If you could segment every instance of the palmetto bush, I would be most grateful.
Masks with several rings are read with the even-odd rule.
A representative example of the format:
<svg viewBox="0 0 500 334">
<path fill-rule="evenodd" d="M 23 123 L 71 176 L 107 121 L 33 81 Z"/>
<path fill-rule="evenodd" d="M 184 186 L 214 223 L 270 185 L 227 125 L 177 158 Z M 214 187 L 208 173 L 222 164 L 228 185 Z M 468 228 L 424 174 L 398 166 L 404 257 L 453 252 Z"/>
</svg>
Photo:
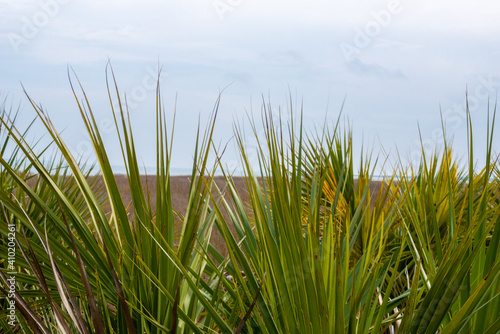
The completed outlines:
<svg viewBox="0 0 500 334">
<path fill-rule="evenodd" d="M 46 149 L 27 142 L 12 120 L 14 113 L 6 111 L 1 114 L 0 203 L 0 254 L 7 254 L 14 240 L 16 251 L 15 264 L 3 256 L 0 265 L 0 321 L 3 331 L 80 333 L 240 333 L 457 333 L 461 332 L 496 333 L 500 330 L 500 174 L 493 148 L 494 113 L 488 128 L 485 166 L 478 171 L 471 148 L 465 167 L 455 161 L 447 142 L 443 155 L 423 156 L 419 169 L 401 167 L 384 179 L 384 185 L 376 195 L 369 185 L 378 162 L 364 155 L 360 167 L 354 166 L 352 134 L 335 126 L 320 133 L 305 135 L 301 122 L 282 124 L 268 105 L 263 108 L 264 139 L 258 137 L 259 166 L 253 166 L 240 129 L 236 127 L 235 138 L 244 171 L 250 201 L 244 203 L 212 140 L 219 99 L 205 132 L 200 131 L 195 145 L 188 205 L 183 216 L 172 207 L 170 172 L 173 127 L 168 127 L 158 88 L 156 100 L 157 164 L 156 199 L 150 198 L 148 189 L 142 189 L 139 165 L 126 105 L 120 95 L 112 72 L 108 72 L 112 82 L 108 87 L 110 103 L 116 95 L 121 104 L 115 111 L 111 105 L 132 197 L 132 207 L 121 198 L 89 101 L 80 85 L 73 93 L 93 146 L 99 166 L 89 168 L 73 157 L 45 112 L 28 96 L 39 121 L 43 122 L 58 154 L 49 165 L 44 160 Z M 212 230 L 218 228 L 227 246 L 228 256 L 224 256 L 209 242 Z M 9 326 L 9 293 L 15 289 L 16 327 Z M 212 178 L 218 167 L 227 179 L 225 188 L 218 188 Z M 221 159 L 209 166 L 211 153 Z M 180 235 L 175 234 L 179 220 L 183 226 Z M 15 226 L 15 241 L 9 230 L 9 226 Z M 15 272 L 14 289 L 8 279 Z M 99 173 L 102 183 L 89 175 Z M 472 133 L 468 131 L 469 147 L 472 147 Z M 258 125 L 250 121 L 256 135 Z M 156 201 L 156 211 L 152 210 L 151 201 Z"/>
</svg>

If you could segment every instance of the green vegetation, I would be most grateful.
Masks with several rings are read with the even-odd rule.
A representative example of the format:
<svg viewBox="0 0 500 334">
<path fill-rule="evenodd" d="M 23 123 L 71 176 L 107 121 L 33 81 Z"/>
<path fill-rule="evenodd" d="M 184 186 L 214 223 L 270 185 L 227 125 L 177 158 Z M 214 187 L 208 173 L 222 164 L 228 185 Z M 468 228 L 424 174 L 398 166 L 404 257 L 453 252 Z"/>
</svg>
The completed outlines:
<svg viewBox="0 0 500 334">
<path fill-rule="evenodd" d="M 41 158 L 48 148 L 27 142 L 14 124 L 14 113 L 4 110 L 0 116 L 0 223 L 0 330 L 5 332 L 38 333 L 437 333 L 498 333 L 500 329 L 500 166 L 493 154 L 494 110 L 487 125 L 486 160 L 480 171 L 475 164 L 470 117 L 467 113 L 469 149 L 467 162 L 464 167 L 454 160 L 448 142 L 442 155 L 423 156 L 418 169 L 403 166 L 384 179 L 384 186 L 376 193 L 369 187 L 377 162 L 364 155 L 360 167 L 353 165 L 352 134 L 336 126 L 315 134 L 306 134 L 301 124 L 282 124 L 266 105 L 262 116 L 266 139 L 258 142 L 259 166 L 251 166 L 242 131 L 236 128 L 235 137 L 244 171 L 249 201 L 243 201 L 221 161 L 209 166 L 209 155 L 220 155 L 212 141 L 219 100 L 206 129 L 200 132 L 195 145 L 188 205 L 183 216 L 172 205 L 170 170 L 173 128 L 168 127 L 158 88 L 156 109 L 157 153 L 156 199 L 150 198 L 148 189 L 142 189 L 138 156 L 135 149 L 131 125 L 124 104 L 112 110 L 132 197 L 131 209 L 122 199 L 88 99 L 79 82 L 73 92 L 96 154 L 102 182 L 89 176 L 96 171 L 74 158 L 44 111 L 28 97 L 59 155 L 49 166 Z M 227 257 L 209 242 L 214 229 L 221 232 L 227 248 Z M 9 294 L 15 292 L 16 326 L 11 327 Z M 111 71 L 112 83 L 108 87 L 110 102 L 116 97 L 123 103 Z M 225 188 L 218 188 L 212 177 L 218 168 L 227 180 Z M 6 255 L 15 248 L 15 262 Z M 257 138 L 257 124 L 249 122 Z M 151 201 L 156 201 L 156 210 L 152 210 Z M 15 282 L 8 279 L 14 271 Z"/>
</svg>

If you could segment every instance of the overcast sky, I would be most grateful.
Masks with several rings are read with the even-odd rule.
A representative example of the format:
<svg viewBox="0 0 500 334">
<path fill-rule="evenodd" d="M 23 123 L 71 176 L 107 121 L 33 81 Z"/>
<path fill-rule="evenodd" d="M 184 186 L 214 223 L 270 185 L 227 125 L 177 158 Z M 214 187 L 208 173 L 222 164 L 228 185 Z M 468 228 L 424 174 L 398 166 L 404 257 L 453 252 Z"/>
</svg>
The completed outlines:
<svg viewBox="0 0 500 334">
<path fill-rule="evenodd" d="M 441 142 L 440 111 L 447 120 L 448 133 L 454 140 L 457 155 L 466 158 L 465 92 L 467 86 L 478 145 L 478 163 L 482 165 L 486 121 L 488 96 L 494 104 L 500 80 L 500 3 L 494 0 L 458 1 L 324 1 L 199 0 L 195 1 L 27 0 L 0 0 L 0 96 L 10 106 L 20 106 L 24 121 L 35 116 L 22 92 L 21 83 L 33 99 L 42 104 L 76 155 L 88 155 L 89 144 L 68 82 L 67 65 L 74 69 L 90 98 L 114 163 L 118 168 L 122 164 L 116 146 L 115 134 L 109 126 L 111 117 L 105 82 L 105 65 L 110 58 L 121 91 L 127 94 L 139 154 L 145 166 L 155 165 L 154 110 L 155 95 L 154 80 L 160 64 L 162 68 L 161 84 L 165 106 L 172 116 L 177 95 L 177 117 L 173 167 L 180 173 L 191 165 L 198 116 L 205 122 L 219 94 L 223 89 L 216 136 L 216 141 L 224 144 L 231 140 L 235 120 L 246 123 L 246 113 L 260 114 L 262 98 L 286 110 L 290 96 L 297 112 L 303 104 L 306 129 L 310 130 L 335 122 L 345 97 L 344 118 L 353 129 L 356 149 L 374 147 L 376 153 L 383 149 L 395 159 L 398 150 L 404 160 L 419 155 L 419 125 L 423 142 L 430 148 Z M 224 160 L 231 167 L 236 166 L 237 160 L 231 144 Z M 33 136 L 42 136 L 42 127 L 36 127 Z"/>
</svg>

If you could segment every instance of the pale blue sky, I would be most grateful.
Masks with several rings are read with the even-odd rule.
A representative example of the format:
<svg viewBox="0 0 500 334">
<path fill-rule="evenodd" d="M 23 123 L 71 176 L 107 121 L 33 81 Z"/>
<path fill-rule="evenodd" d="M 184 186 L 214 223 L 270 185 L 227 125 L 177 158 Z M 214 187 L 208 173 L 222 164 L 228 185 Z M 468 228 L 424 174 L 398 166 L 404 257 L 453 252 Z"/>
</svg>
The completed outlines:
<svg viewBox="0 0 500 334">
<path fill-rule="evenodd" d="M 466 132 L 464 105 L 466 85 L 469 90 L 473 119 L 477 127 L 478 155 L 485 146 L 481 134 L 485 128 L 486 104 L 489 94 L 494 102 L 500 82 L 500 3 L 494 0 L 466 1 L 353 1 L 349 3 L 322 0 L 306 1 L 217 0 L 190 1 L 0 0 L 0 98 L 7 98 L 7 104 L 17 106 L 20 102 L 24 120 L 29 120 L 34 115 L 22 93 L 21 82 L 32 98 L 43 105 L 75 154 L 87 154 L 88 144 L 67 79 L 67 64 L 75 70 L 91 100 L 115 165 L 121 165 L 114 132 L 109 129 L 110 111 L 106 93 L 104 72 L 107 60 L 111 60 L 121 91 L 127 94 L 139 153 L 146 166 L 154 166 L 154 92 L 153 79 L 159 62 L 163 69 L 161 82 L 165 107 L 172 112 L 177 97 L 177 120 L 173 167 L 179 171 L 190 167 L 198 116 L 205 120 L 211 111 L 220 90 L 224 89 L 215 138 L 222 143 L 231 140 L 234 120 L 245 121 L 247 111 L 259 115 L 263 94 L 274 106 L 286 109 L 290 91 L 297 111 L 302 103 L 307 130 L 322 125 L 327 111 L 327 121 L 333 124 L 345 96 L 344 114 L 353 127 L 356 149 L 374 146 L 377 153 L 381 145 L 394 156 L 397 148 L 405 159 L 418 156 L 419 122 L 424 143 L 430 147 L 440 138 L 440 109 L 449 120 L 449 133 L 455 137 L 456 154 L 466 157 L 464 136 Z M 231 144 L 224 160 L 232 167 L 237 163 Z M 33 135 L 40 135 L 44 132 L 38 126 Z"/>
</svg>

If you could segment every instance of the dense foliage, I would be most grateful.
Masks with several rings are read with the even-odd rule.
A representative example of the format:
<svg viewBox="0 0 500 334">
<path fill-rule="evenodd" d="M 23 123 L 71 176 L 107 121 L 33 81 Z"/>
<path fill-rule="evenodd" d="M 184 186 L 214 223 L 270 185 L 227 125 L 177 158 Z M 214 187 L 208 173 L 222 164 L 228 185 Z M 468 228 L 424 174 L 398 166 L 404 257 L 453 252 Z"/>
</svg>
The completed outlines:
<svg viewBox="0 0 500 334">
<path fill-rule="evenodd" d="M 376 194 L 370 186 L 376 163 L 366 154 L 359 167 L 353 164 L 352 134 L 336 125 L 317 134 L 305 134 L 301 123 L 282 124 L 265 104 L 262 115 L 265 139 L 257 137 L 257 124 L 249 121 L 259 143 L 259 166 L 252 166 L 241 129 L 234 131 L 250 199 L 243 202 L 220 158 L 209 166 L 210 155 L 221 156 L 212 141 L 219 100 L 206 130 L 198 135 L 193 162 L 188 206 L 181 216 L 172 205 L 170 174 L 173 126 L 169 131 L 158 88 L 156 115 L 157 178 L 155 199 L 150 198 L 148 189 L 142 189 L 139 162 L 135 149 L 130 120 L 111 71 L 113 82 L 108 91 L 132 197 L 131 209 L 122 199 L 89 101 L 80 85 L 73 91 L 96 155 L 98 166 L 88 167 L 73 156 L 44 111 L 28 97 L 59 155 L 48 165 L 42 158 L 47 148 L 27 142 L 15 123 L 15 113 L 4 108 L 0 116 L 0 255 L 0 327 L 4 332 L 43 333 L 362 333 L 498 333 L 500 329 L 500 171 L 493 147 L 495 111 L 487 124 L 486 160 L 480 169 L 475 163 L 470 117 L 467 113 L 469 152 L 465 166 L 456 161 L 447 142 L 443 153 L 428 156 L 423 152 L 419 168 L 401 166 L 383 180 L 384 185 Z M 228 253 L 225 257 L 209 241 L 213 229 L 218 229 L 224 238 Z M 212 179 L 216 170 L 222 171 L 228 183 L 220 190 Z M 122 103 L 115 111 L 112 100 L 116 97 Z M 11 317 L 11 305 L 15 305 L 15 318 Z M 99 172 L 102 182 L 90 175 Z M 182 233 L 175 233 L 180 220 Z M 156 201 L 156 210 L 152 210 L 150 201 Z M 214 196 L 214 190 L 227 196 Z M 7 254 L 15 253 L 15 261 Z"/>
</svg>

